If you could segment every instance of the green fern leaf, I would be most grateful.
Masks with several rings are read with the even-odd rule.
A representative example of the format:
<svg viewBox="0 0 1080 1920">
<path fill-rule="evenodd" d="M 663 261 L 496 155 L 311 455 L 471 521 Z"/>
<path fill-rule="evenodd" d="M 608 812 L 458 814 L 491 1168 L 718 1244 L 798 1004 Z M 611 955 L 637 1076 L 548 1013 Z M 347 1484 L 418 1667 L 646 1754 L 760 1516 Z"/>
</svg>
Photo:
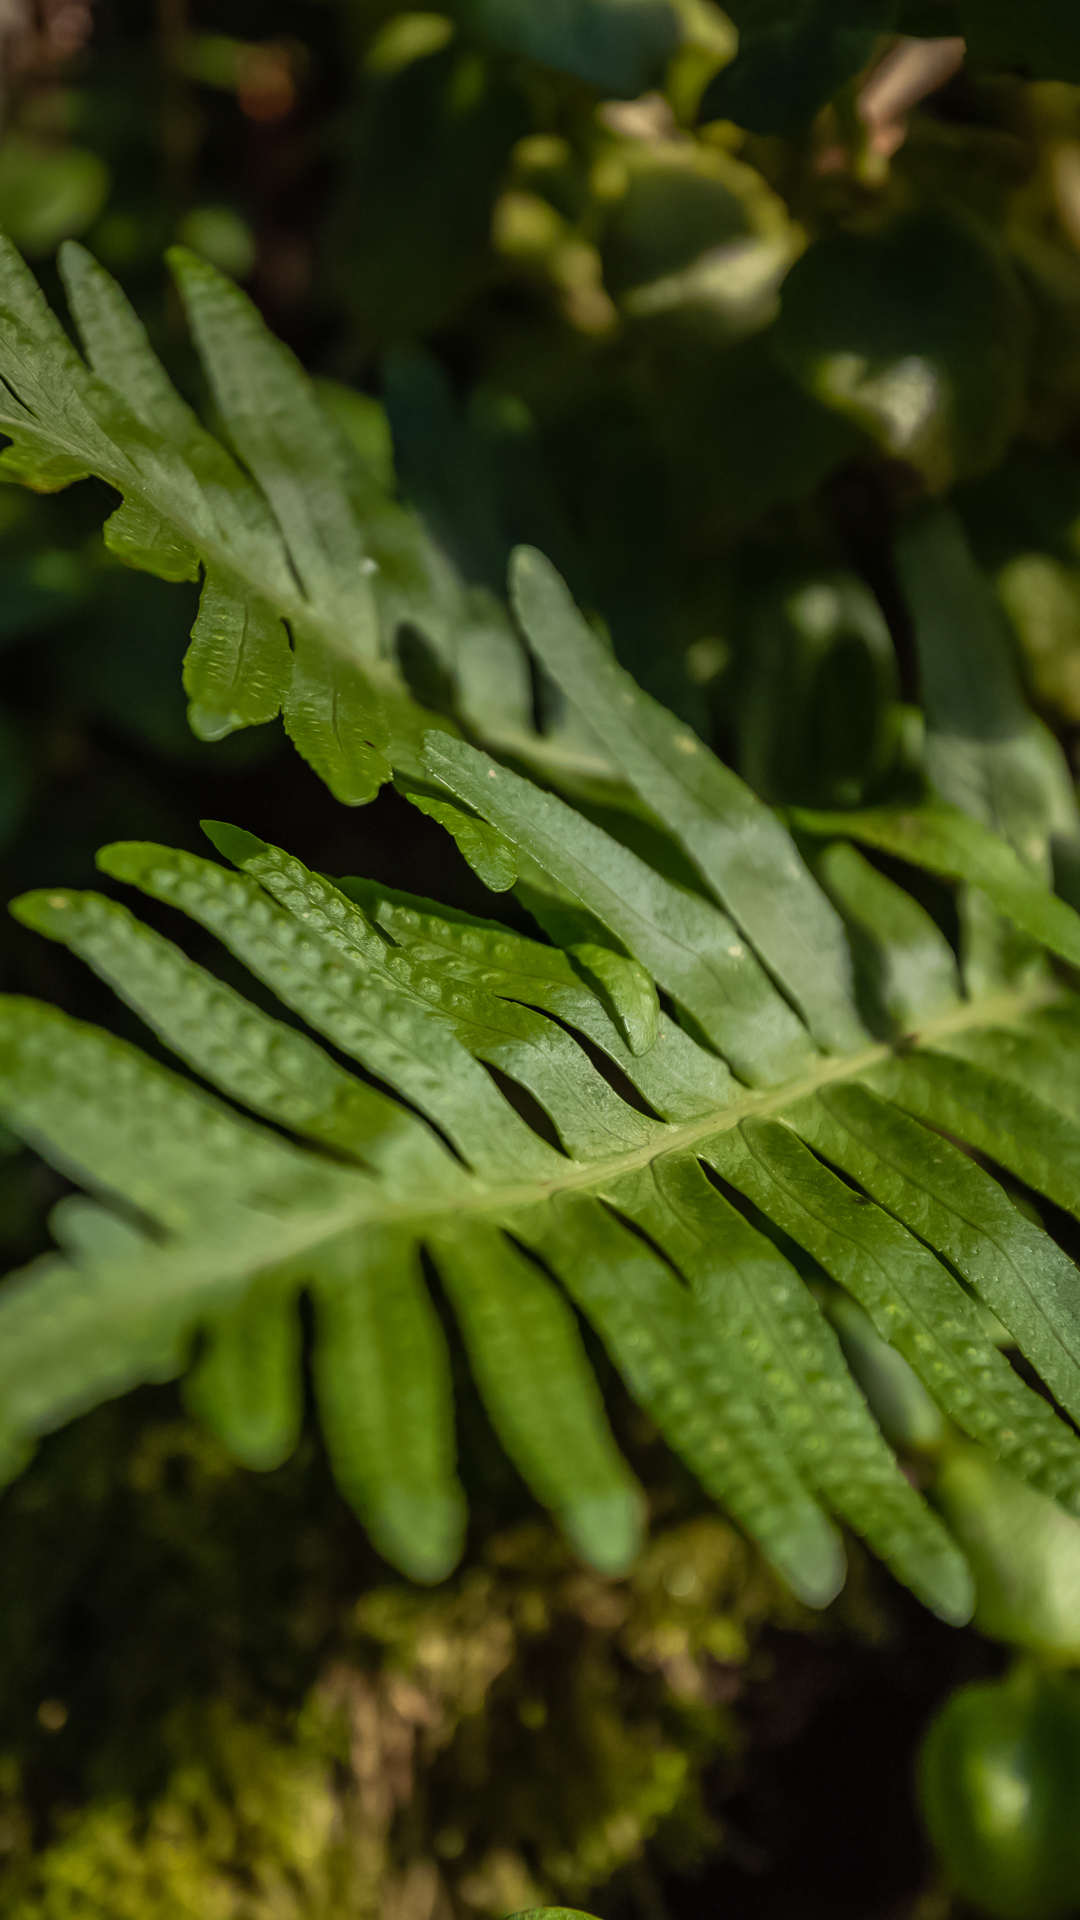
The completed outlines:
<svg viewBox="0 0 1080 1920">
<path fill-rule="evenodd" d="M 573 607 L 562 581 L 542 555 L 522 549 L 516 555 L 510 584 L 520 621 L 534 651 L 601 740 L 638 794 L 677 838 L 775 978 L 800 1009 L 812 1033 L 824 1046 L 851 1047 L 863 1037 L 851 997 L 849 957 L 838 918 L 808 873 L 779 821 L 748 787 L 703 748 L 701 741 L 646 695 L 614 661 Z"/>
<path fill-rule="evenodd" d="M 315 1380 L 323 1428 L 337 1478 L 383 1555 L 418 1580 L 435 1581 L 453 1569 L 461 1553 L 466 1518 L 464 1498 L 454 1472 L 453 1417 L 449 1362 L 442 1330 L 422 1277 L 416 1236 L 406 1229 L 387 1226 L 352 1234 L 321 1258 L 313 1292 L 316 1312 Z"/>
<path fill-rule="evenodd" d="M 1018 1211 L 993 1179 L 945 1139 L 936 1138 L 928 1155 L 925 1129 L 861 1085 L 823 1089 L 804 1110 L 794 1109 L 788 1117 L 804 1139 L 936 1251 L 946 1257 L 991 1310 L 1008 1325 L 1060 1402 L 1075 1417 L 1080 1408 L 1080 1304 L 1075 1283 L 1076 1267 L 1049 1236 Z"/>
<path fill-rule="evenodd" d="M 432 736 L 424 749 L 426 770 L 536 862 L 574 900 L 590 911 L 691 1017 L 740 1074 L 759 1084 L 786 1078 L 807 1062 L 812 1047 L 806 1030 L 770 981 L 758 958 L 728 918 L 699 895 L 675 884 L 552 794 L 544 792 L 462 741 Z"/>
<path fill-rule="evenodd" d="M 457 1314 L 471 1362 L 497 1433 L 529 1483 L 560 1519 L 569 1538 L 600 1570 L 619 1573 L 632 1562 L 639 1542 L 641 1505 L 639 1493 L 611 1438 L 572 1314 L 554 1285 L 493 1225 L 459 1219 L 437 1229 L 428 1242 Z"/>
<path fill-rule="evenodd" d="M 1037 943 L 1075 966 L 1080 966 L 1080 917 L 1052 893 L 1037 873 L 1028 868 L 1010 846 L 969 815 L 938 802 L 908 809 L 866 809 L 857 813 L 828 813 L 805 809 L 793 809 L 793 824 L 808 834 L 831 838 L 850 838 L 953 881 L 963 881 L 982 890 L 1006 919 Z"/>
<path fill-rule="evenodd" d="M 290 1457 L 295 1448 L 302 1423 L 301 1334 L 294 1287 L 275 1274 L 257 1283 L 235 1304 L 211 1319 L 206 1329 L 207 1349 L 185 1382 L 189 1405 L 217 1434 L 233 1457 L 252 1468 L 268 1471 Z"/>
<path fill-rule="evenodd" d="M 834 1323 L 910 1371 L 941 1415 L 1062 1506 L 1080 1512 L 1080 1440 L 986 1334 L 987 1307 L 1068 1414 L 1080 1416 L 1080 1316 L 1075 1265 L 987 1168 L 1080 1215 L 1080 1004 L 1046 956 L 1080 967 L 1080 920 L 1049 888 L 1050 838 L 1076 834 L 1076 809 L 1055 750 L 1024 709 L 986 593 L 954 520 L 940 512 L 906 531 L 897 550 L 927 682 L 928 764 L 938 792 L 912 808 L 794 815 L 798 847 L 784 823 L 616 665 L 540 554 L 516 555 L 511 590 L 521 628 L 565 708 L 560 732 L 532 732 L 526 656 L 500 607 L 465 589 L 419 524 L 343 442 L 317 390 L 235 287 L 188 253 L 172 261 L 228 445 L 176 395 L 122 293 L 81 249 L 65 248 L 61 264 L 83 361 L 12 248 L 0 242 L 0 466 L 44 491 L 96 473 L 121 494 L 105 539 L 125 563 L 203 586 L 185 677 L 194 729 L 208 739 L 282 715 L 294 743 L 343 802 L 361 805 L 387 780 L 447 830 L 492 892 L 515 888 L 544 941 L 356 878 L 335 883 L 239 828 L 207 829 L 229 866 L 137 842 L 106 849 L 101 869 L 199 922 L 284 1004 L 294 1021 L 273 1019 L 109 898 L 54 890 L 15 903 L 23 922 L 80 954 L 201 1082 L 160 1066 L 137 1048 L 28 1000 L 0 1000 L 0 1114 L 93 1197 L 66 1200 L 53 1217 L 58 1250 L 0 1286 L 0 1472 L 15 1474 L 38 1434 L 137 1382 L 183 1377 L 190 1404 L 238 1459 L 264 1471 L 289 1456 L 303 1421 L 303 1295 L 312 1302 L 311 1378 L 336 1475 L 381 1552 L 416 1579 L 440 1579 L 460 1554 L 465 1514 L 456 1474 L 448 1347 L 431 1283 L 454 1320 L 496 1436 L 585 1559 L 609 1573 L 630 1564 L 644 1517 L 641 1496 L 611 1434 L 578 1322 L 585 1321 L 665 1438 L 804 1600 L 826 1605 L 843 1581 L 842 1521 L 947 1620 L 968 1617 L 972 1580 L 959 1547 L 907 1478 L 848 1367 Z M 852 841 L 958 883 L 963 965 L 923 909 Z M 548 786 L 617 801 L 626 834 L 617 838 Z M 439 697 L 440 714 L 425 714 L 406 673 L 405 629 Z M 971 647 L 993 662 L 981 708 L 966 709 Z"/>
<path fill-rule="evenodd" d="M 185 249 L 174 249 L 169 259 L 233 447 L 260 486 L 286 536 L 289 555 L 304 592 L 322 620 L 347 637 L 349 654 L 355 659 L 373 659 L 377 648 L 377 622 L 362 540 L 347 499 L 337 441 L 306 376 L 285 347 L 270 335 L 249 301 L 219 273 Z"/>
<path fill-rule="evenodd" d="M 926 1016 L 943 1012 L 959 1003 L 961 986 L 956 958 L 940 929 L 918 902 L 873 867 L 849 842 L 837 841 L 823 848 L 816 862 L 817 876 L 843 917 L 856 964 L 880 1026 L 885 1030 L 904 1030 Z"/>
<path fill-rule="evenodd" d="M 125 295 L 86 251 L 70 241 L 60 250 L 61 273 L 86 360 L 79 356 L 10 242 L 0 239 L 0 429 L 12 439 L 0 459 L 8 476 L 46 492 L 96 474 L 123 496 L 106 525 L 106 543 L 121 561 L 172 581 L 203 579 L 200 607 L 183 673 L 193 730 L 208 741 L 281 716 L 296 747 L 344 804 L 362 805 L 396 772 L 418 778 L 422 734 L 434 724 L 453 730 L 455 718 L 422 713 L 405 672 L 402 634 L 418 640 L 446 681 L 457 718 L 503 749 L 569 777 L 577 769 L 610 784 L 613 769 L 600 757 L 534 731 L 526 656 L 502 607 L 464 584 L 419 522 L 344 442 L 330 406 L 238 288 L 197 256 L 178 248 L 169 257 L 228 444 L 211 433 L 173 389 Z"/>
<path fill-rule="evenodd" d="M 0 1434 L 11 1473 L 40 1432 L 138 1381 L 187 1374 L 189 1402 L 239 1459 L 264 1470 L 289 1454 L 302 1420 L 301 1293 L 313 1300 L 312 1379 L 336 1475 L 382 1552 L 417 1579 L 441 1578 L 460 1552 L 465 1512 L 455 1472 L 448 1354 L 428 1281 L 436 1274 L 498 1438 L 584 1557 L 607 1572 L 629 1564 L 641 1529 L 642 1499 L 614 1444 L 577 1322 L 584 1319 L 668 1442 L 806 1601 L 825 1605 L 844 1577 L 839 1518 L 945 1619 L 968 1617 L 972 1582 L 960 1550 L 903 1472 L 849 1369 L 830 1317 L 837 1287 L 945 1416 L 1033 1486 L 1080 1512 L 1080 1445 L 1072 1428 L 1013 1368 L 985 1331 L 987 1307 L 1069 1413 L 1080 1411 L 1080 1312 L 1074 1263 L 960 1142 L 1060 1205 L 1080 1209 L 1080 1001 L 1043 965 L 980 997 L 921 908 L 815 816 L 832 841 L 817 863 L 831 902 L 777 821 L 697 742 L 690 775 L 677 724 L 637 692 L 590 637 L 547 566 L 528 555 L 516 574 L 523 619 L 657 827 L 658 866 L 507 766 L 440 731 L 423 742 L 424 800 L 499 885 L 510 875 L 548 933 L 542 941 L 359 878 L 335 884 L 246 831 L 208 829 L 230 866 L 137 842 L 106 849 L 101 868 L 203 924 L 312 1031 L 272 1018 L 106 897 L 55 890 L 15 903 L 23 922 L 78 952 L 204 1082 L 202 1088 L 114 1038 L 26 1000 L 0 1002 L 0 1108 L 6 1121 L 97 1197 L 56 1210 L 57 1251 L 0 1288 Z M 882 811 L 845 820 L 854 835 L 976 885 L 1053 953 L 1080 951 L 1080 922 L 988 827 L 938 811 L 929 830 Z M 856 988 L 872 976 L 881 1031 L 873 1038 L 856 1010 Z M 674 844 L 698 867 L 698 890 L 661 871 Z M 806 924 L 812 965 L 790 932 Z"/>
</svg>

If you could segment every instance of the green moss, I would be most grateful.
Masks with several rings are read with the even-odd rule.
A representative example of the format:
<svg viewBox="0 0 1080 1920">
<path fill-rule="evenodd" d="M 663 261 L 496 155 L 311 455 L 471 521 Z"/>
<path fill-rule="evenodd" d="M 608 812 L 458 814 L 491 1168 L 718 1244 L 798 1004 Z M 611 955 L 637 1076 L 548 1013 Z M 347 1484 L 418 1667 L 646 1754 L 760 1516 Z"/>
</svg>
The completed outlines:
<svg viewBox="0 0 1080 1920">
<path fill-rule="evenodd" d="M 613 1583 L 583 1569 L 547 1525 L 531 1522 L 493 1534 L 479 1559 L 438 1591 L 387 1583 L 311 1449 L 279 1473 L 256 1478 L 236 1471 L 206 1437 L 151 1397 L 100 1413 L 54 1441 L 0 1510 L 0 1848 L 8 1863 L 0 1881 L 2 1920 L 438 1920 L 512 1912 L 547 1900 L 578 1903 L 647 1856 L 691 1863 L 722 1841 L 701 1800 L 702 1771 L 736 1756 L 739 1735 L 729 1702 L 756 1623 L 791 1611 L 734 1532 L 717 1517 L 686 1518 L 655 1537 L 630 1580 Z"/>
<path fill-rule="evenodd" d="M 194 1920 L 255 1920 L 255 1916 L 291 1917 L 375 1912 L 365 1905 L 354 1909 L 338 1897 L 348 1889 L 349 1871 L 336 1835 L 336 1809 L 326 1762 L 308 1742 L 278 1743 L 260 1729 L 218 1714 L 185 1729 L 193 1755 L 178 1762 L 164 1793 L 144 1810 L 129 1800 L 102 1798 L 62 1822 L 59 1836 L 44 1851 L 15 1862 L 0 1910 L 26 1920 Z"/>
</svg>

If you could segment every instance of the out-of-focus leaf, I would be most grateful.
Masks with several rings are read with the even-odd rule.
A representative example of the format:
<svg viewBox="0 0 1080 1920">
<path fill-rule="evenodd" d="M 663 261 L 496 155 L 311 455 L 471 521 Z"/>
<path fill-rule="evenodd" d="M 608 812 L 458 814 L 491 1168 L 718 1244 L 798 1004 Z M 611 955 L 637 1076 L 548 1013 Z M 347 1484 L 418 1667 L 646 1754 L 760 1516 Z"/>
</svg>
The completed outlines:
<svg viewBox="0 0 1080 1920">
<path fill-rule="evenodd" d="M 665 451 L 696 511 L 709 528 L 741 532 L 770 507 L 804 497 L 861 444 L 855 424 L 798 383 L 774 352 L 774 328 L 737 343 L 726 352 L 718 352 L 714 336 L 703 338 L 695 316 L 684 311 L 662 343 L 669 366 L 676 359 L 684 375 L 677 383 L 667 382 L 661 392 L 663 411 L 658 430 Z"/>
<path fill-rule="evenodd" d="M 883 766 L 888 746 L 888 722 L 898 691 L 893 645 L 879 606 L 865 585 L 848 572 L 776 579 L 755 582 L 743 595 L 744 673 L 740 704 L 740 771 L 754 789 L 776 801 L 794 800 L 812 792 L 860 796 L 868 779 Z"/>
<path fill-rule="evenodd" d="M 678 20 L 669 0 L 542 0 L 458 0 L 456 11 L 463 22 L 505 51 L 524 55 L 590 82 L 610 95 L 632 98 L 658 82 L 678 40 Z"/>
<path fill-rule="evenodd" d="M 1037 551 L 1015 556 L 1003 567 L 997 583 L 1002 603 L 1022 643 L 1029 682 L 1036 696 L 1074 724 L 1080 719 L 1080 572 L 1047 553 Z"/>
<path fill-rule="evenodd" d="M 855 969 L 855 977 L 873 1031 L 890 1033 L 910 1031 L 928 1007 L 940 1012 L 959 1003 L 960 985 L 955 956 L 939 926 L 915 899 L 874 867 L 853 845 L 839 840 L 823 850 L 815 864 L 816 875 L 844 918 Z"/>
<path fill-rule="evenodd" d="M 231 207 L 210 205 L 193 208 L 184 218 L 177 233 L 178 243 L 203 256 L 221 271 L 240 281 L 246 280 L 254 267 L 257 249 L 255 236 L 248 222 Z"/>
<path fill-rule="evenodd" d="M 1080 1654 L 1080 1523 L 1037 1489 L 1024 1484 L 980 1449 L 961 1445 L 945 1455 L 932 1494 L 975 1573 L 977 1596 L 974 1623 L 986 1634 L 1060 1659 L 1075 1660 Z"/>
<path fill-rule="evenodd" d="M 996 581 L 998 594 L 1021 645 L 1025 679 L 1038 704 L 1072 723 L 1080 719 L 1080 476 L 1066 455 L 1025 445 L 1013 452 L 1005 466 L 983 481 L 962 490 L 957 503 L 977 560 Z"/>
<path fill-rule="evenodd" d="M 363 465 L 374 477 L 380 487 L 393 493 L 396 481 L 392 435 L 384 407 L 368 395 L 330 379 L 318 379 L 315 384 L 320 403 Z"/>
<path fill-rule="evenodd" d="M 918 468 L 933 488 L 941 488 L 959 475 L 983 473 L 999 460 L 1023 418 L 1030 344 L 1030 312 L 1018 282 L 991 231 L 975 221 L 934 212 L 906 218 L 879 234 L 840 233 L 817 242 L 794 267 L 784 286 L 776 340 L 786 363 L 811 392 L 869 431 L 887 453 Z"/>
<path fill-rule="evenodd" d="M 1072 0 L 1032 0 L 1026 5 L 1017 5 L 1014 0 L 959 0 L 960 31 L 966 36 L 971 57 L 986 66 L 1014 68 L 1035 78 L 1080 82 L 1080 15 Z"/>
<path fill-rule="evenodd" d="M 897 543 L 897 570 L 907 598 L 919 660 L 922 696 L 927 718 L 927 769 L 941 797 L 994 829 L 1029 863 L 1046 871 L 1051 836 L 1077 834 L 1077 802 L 1065 757 L 1048 729 L 1032 715 L 1023 698 L 1011 636 L 989 580 L 976 565 L 956 515 L 940 509 L 907 525 Z"/>
<path fill-rule="evenodd" d="M 721 151 L 673 141 L 648 145 L 630 142 L 618 157 L 625 173 L 626 190 L 612 203 L 601 244 L 606 289 L 633 317 L 650 318 L 689 306 L 720 321 L 727 335 L 750 331 L 775 318 L 779 284 L 796 250 L 795 234 L 783 204 L 756 171 Z"/>
<path fill-rule="evenodd" d="M 386 406 L 393 434 L 394 452 L 404 492 L 465 577 L 503 598 L 509 554 L 526 526 L 546 550 L 564 559 L 572 538 L 563 520 L 542 466 L 534 423 L 528 407 L 513 395 L 487 387 L 475 388 L 467 405 L 460 404 L 446 373 L 432 354 L 412 350 L 391 352 L 386 364 Z"/>
<path fill-rule="evenodd" d="M 491 211 L 511 147 L 528 129 L 525 100 L 514 78 L 484 59 L 482 51 L 454 42 L 389 74 L 376 76 L 369 99 L 349 127 L 350 161 L 327 236 L 326 257 L 331 278 L 348 306 L 362 346 L 404 343 L 447 323 L 482 284 L 491 263 Z"/>
<path fill-rule="evenodd" d="M 83 608 L 55 649 L 65 684 L 87 716 L 170 762 L 192 760 L 202 751 L 187 722 L 180 668 L 196 603 L 192 588 L 167 587 L 147 574 L 114 567 L 101 579 L 97 594 Z"/>
<path fill-rule="evenodd" d="M 848 1296 L 839 1292 L 829 1301 L 829 1316 L 837 1329 L 844 1354 L 883 1432 L 892 1445 L 931 1453 L 939 1447 L 947 1430 L 943 1416 L 906 1360 L 876 1333 L 868 1315 Z"/>
<path fill-rule="evenodd" d="M 717 74 L 705 91 L 698 111 L 700 120 L 728 119 L 758 134 L 790 133 L 806 122 L 869 62 L 882 35 L 890 31 L 896 14 L 895 0 L 819 0 L 795 8 L 769 0 L 746 0 L 728 8 L 740 31 L 737 57 Z"/>
<path fill-rule="evenodd" d="M 98 154 L 74 145 L 54 146 L 15 131 L 7 134 L 0 149 L 0 226 L 28 256 L 48 255 L 62 240 L 84 233 L 102 209 L 109 189 L 109 170 Z"/>
<path fill-rule="evenodd" d="M 38 530 L 32 523 L 16 525 L 16 538 L 6 540 L 0 565 L 0 645 L 28 637 L 57 619 L 64 619 L 87 601 L 95 583 L 93 565 L 88 555 L 42 543 Z"/>
<path fill-rule="evenodd" d="M 903 530 L 896 547 L 897 570 L 911 613 L 927 721 L 926 772 L 943 798 L 1001 834 L 1023 861 L 1049 878 L 1058 847 L 1075 861 L 1080 841 L 1080 822 L 1071 773 L 1061 747 L 1045 724 L 1030 712 L 1021 692 L 1013 643 L 990 581 L 976 565 L 956 514 L 940 508 L 916 518 Z M 1030 965 L 1037 950 L 1002 921 L 977 889 L 961 896 L 965 976 L 970 990 L 1013 978 Z"/>
</svg>

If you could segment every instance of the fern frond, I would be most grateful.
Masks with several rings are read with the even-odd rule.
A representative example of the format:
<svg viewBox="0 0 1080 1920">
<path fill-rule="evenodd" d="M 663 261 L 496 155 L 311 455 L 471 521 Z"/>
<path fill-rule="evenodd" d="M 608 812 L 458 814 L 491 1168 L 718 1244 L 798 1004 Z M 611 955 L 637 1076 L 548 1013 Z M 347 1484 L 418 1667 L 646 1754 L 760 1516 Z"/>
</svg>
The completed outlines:
<svg viewBox="0 0 1080 1920">
<path fill-rule="evenodd" d="M 188 1374 L 190 1401 L 240 1459 L 265 1468 L 288 1454 L 301 1421 L 301 1293 L 313 1301 L 315 1391 L 337 1476 L 383 1553 L 417 1578 L 438 1579 L 460 1552 L 465 1510 L 455 1472 L 447 1342 L 430 1283 L 435 1275 L 498 1437 L 524 1478 L 592 1564 L 614 1571 L 634 1556 L 643 1500 L 613 1441 L 578 1323 L 584 1319 L 665 1438 L 803 1598 L 824 1605 L 844 1578 L 840 1519 L 946 1619 L 967 1617 L 972 1583 L 960 1549 L 905 1475 L 849 1371 L 828 1307 L 840 1287 L 947 1418 L 1031 1484 L 1080 1513 L 1080 1359 L 1080 1288 L 1074 1263 L 963 1144 L 1058 1205 L 1080 1212 L 1080 999 L 1042 962 L 976 989 L 921 906 L 852 847 L 851 838 L 974 885 L 1040 948 L 1073 963 L 1080 955 L 1080 920 L 991 828 L 942 806 L 800 819 L 829 840 L 816 854 L 615 666 L 539 555 L 516 562 L 516 605 L 528 636 L 654 824 L 652 862 L 564 801 L 445 731 L 429 732 L 405 787 L 536 913 L 546 942 L 356 877 L 336 884 L 243 830 L 210 825 L 220 863 L 140 842 L 105 849 L 101 869 L 205 926 L 309 1028 L 306 1034 L 254 1007 L 110 898 L 64 891 L 27 895 L 14 909 L 24 922 L 82 955 L 200 1082 L 32 1001 L 0 1002 L 0 1113 L 95 1197 L 57 1210 L 58 1251 L 0 1288 L 0 1425 L 6 1462 L 64 1418 L 138 1381 Z M 1056 1397 L 1061 1414 L 1013 1369 L 987 1330 L 988 1309 Z M 330 596 L 337 536 L 310 522 L 309 581 Z"/>
<path fill-rule="evenodd" d="M 10 437 L 0 468 L 30 486 L 50 492 L 93 473 L 118 491 L 122 502 L 106 524 L 105 542 L 121 561 L 173 581 L 203 579 L 199 610 L 184 671 L 191 723 L 201 738 L 213 739 L 281 715 L 293 743 L 340 799 L 350 805 L 369 800 L 394 769 L 416 774 L 423 731 L 455 722 L 420 711 L 397 656 L 399 628 L 418 630 L 453 687 L 460 716 L 492 740 L 537 760 L 567 758 L 557 739 L 542 742 L 531 727 L 527 664 L 504 610 L 493 598 L 467 589 L 411 512 L 397 502 L 341 436 L 314 385 L 238 288 L 197 257 L 177 248 L 169 258 L 228 444 L 211 434 L 171 386 L 123 292 L 83 248 L 67 243 L 59 263 L 86 360 L 78 355 L 13 246 L 0 235 L 0 431 Z"/>
</svg>

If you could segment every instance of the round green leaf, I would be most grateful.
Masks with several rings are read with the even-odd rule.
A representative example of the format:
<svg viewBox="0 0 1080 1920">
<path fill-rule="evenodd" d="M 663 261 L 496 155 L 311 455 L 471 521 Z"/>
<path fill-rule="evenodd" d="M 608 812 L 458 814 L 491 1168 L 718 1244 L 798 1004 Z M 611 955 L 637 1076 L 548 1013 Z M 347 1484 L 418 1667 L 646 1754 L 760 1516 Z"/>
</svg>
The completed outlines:
<svg viewBox="0 0 1080 1920">
<path fill-rule="evenodd" d="M 973 1569 L 977 1591 L 974 1622 L 985 1634 L 1059 1659 L 1080 1660 L 1080 1522 L 1044 1494 L 1020 1481 L 977 1447 L 958 1447 L 945 1457 L 934 1485 L 934 1498 Z"/>
<path fill-rule="evenodd" d="M 1080 1702 L 1072 1685 L 1022 1669 L 1003 1684 L 973 1685 L 953 1695 L 932 1727 L 922 1752 L 919 1785 L 923 1813 L 950 1887 L 994 1920 L 1049 1920 L 1076 1907 L 1075 1807 L 1080 1787 Z"/>
<path fill-rule="evenodd" d="M 90 150 L 75 146 L 53 147 L 14 132 L 6 135 L 0 155 L 0 225 L 26 254 L 35 255 L 49 254 L 62 240 L 83 233 L 101 211 L 109 189 L 109 172 L 103 160 Z"/>
<path fill-rule="evenodd" d="M 545 0 L 542 6 L 534 0 L 461 0 L 458 10 L 466 23 L 505 51 L 523 54 L 544 64 L 574 74 L 611 94 L 631 98 L 657 83 L 678 39 L 678 21 L 669 0 Z"/>
<path fill-rule="evenodd" d="M 984 472 L 998 461 L 1021 422 L 1026 398 L 1030 340 L 1030 315 L 1026 299 L 993 235 L 972 219 L 933 214 L 904 219 L 882 234 L 841 233 L 818 243 L 795 265 L 785 284 L 775 341 L 787 366 L 812 393 L 868 431 L 886 452 L 917 467 L 935 488 L 959 476 Z"/>
</svg>

